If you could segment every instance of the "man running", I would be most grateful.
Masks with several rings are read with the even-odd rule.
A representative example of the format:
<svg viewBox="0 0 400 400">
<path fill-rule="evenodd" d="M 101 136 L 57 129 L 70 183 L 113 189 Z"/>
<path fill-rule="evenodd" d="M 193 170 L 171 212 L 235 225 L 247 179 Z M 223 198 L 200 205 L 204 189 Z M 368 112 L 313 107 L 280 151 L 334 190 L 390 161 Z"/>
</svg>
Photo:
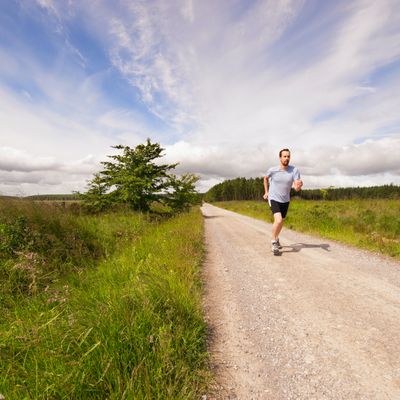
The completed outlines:
<svg viewBox="0 0 400 400">
<path fill-rule="evenodd" d="M 272 228 L 272 251 L 274 255 L 278 255 L 281 248 L 279 237 L 289 206 L 290 198 L 290 191 L 293 186 L 296 191 L 300 191 L 303 184 L 302 180 L 300 178 L 300 172 L 296 167 L 289 165 L 290 157 L 290 153 L 289 149 L 282 149 L 279 153 L 280 165 L 269 169 L 264 177 L 264 185 L 265 193 L 262 197 L 266 200 L 268 199 L 269 204 L 274 217 L 274 222 Z"/>
</svg>

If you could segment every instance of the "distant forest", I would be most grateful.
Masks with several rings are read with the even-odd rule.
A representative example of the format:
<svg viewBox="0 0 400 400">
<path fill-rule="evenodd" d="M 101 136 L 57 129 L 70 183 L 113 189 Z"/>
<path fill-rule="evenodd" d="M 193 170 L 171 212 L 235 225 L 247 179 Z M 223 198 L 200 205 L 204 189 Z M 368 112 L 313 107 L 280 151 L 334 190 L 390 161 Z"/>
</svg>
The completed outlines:
<svg viewBox="0 0 400 400">
<path fill-rule="evenodd" d="M 25 199 L 35 200 L 56 201 L 58 201 L 79 200 L 79 195 L 77 194 L 47 194 L 43 195 L 36 195 L 26 196 Z"/>
<path fill-rule="evenodd" d="M 316 189 L 307 189 L 296 193 L 292 188 L 291 196 L 309 200 L 331 200 L 375 198 L 394 199 L 400 198 L 400 186 L 391 184 L 382 186 L 362 187 L 336 188 Z M 204 197 L 204 201 L 219 201 L 242 200 L 261 200 L 264 193 L 263 178 L 235 178 L 237 179 L 227 180 L 210 188 Z"/>
</svg>

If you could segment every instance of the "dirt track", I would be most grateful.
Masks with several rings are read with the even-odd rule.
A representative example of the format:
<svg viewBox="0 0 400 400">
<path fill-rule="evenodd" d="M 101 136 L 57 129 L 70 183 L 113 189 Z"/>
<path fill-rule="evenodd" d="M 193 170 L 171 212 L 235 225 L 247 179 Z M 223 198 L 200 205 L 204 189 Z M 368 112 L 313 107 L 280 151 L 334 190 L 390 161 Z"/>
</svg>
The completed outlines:
<svg viewBox="0 0 400 400">
<path fill-rule="evenodd" d="M 207 396 L 213 398 L 248 400 L 253 399 L 352 399 L 400 399 L 400 263 L 363 251 L 284 229 L 281 235 L 282 256 L 273 256 L 270 250 L 270 225 L 266 223 L 205 204 L 202 209 L 205 220 L 207 255 L 205 271 L 206 292 L 205 306 L 211 332 L 210 349 L 218 382 L 217 393 Z"/>
</svg>

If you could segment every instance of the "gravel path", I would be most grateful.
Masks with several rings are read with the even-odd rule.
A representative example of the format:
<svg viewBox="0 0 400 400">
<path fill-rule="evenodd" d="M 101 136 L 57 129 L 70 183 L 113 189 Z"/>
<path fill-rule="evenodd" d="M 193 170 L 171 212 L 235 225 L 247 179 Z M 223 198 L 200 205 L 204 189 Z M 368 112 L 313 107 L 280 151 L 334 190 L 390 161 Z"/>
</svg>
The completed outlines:
<svg viewBox="0 0 400 400">
<path fill-rule="evenodd" d="M 207 255 L 205 270 L 205 309 L 210 328 L 210 348 L 213 366 L 217 377 L 216 392 L 206 398 L 251 400 L 249 399 L 352 399 L 400 399 L 400 263 L 324 239 L 313 237 L 285 229 L 281 233 L 282 256 L 273 256 L 270 250 L 270 224 L 206 204 L 201 208 L 205 219 Z"/>
</svg>

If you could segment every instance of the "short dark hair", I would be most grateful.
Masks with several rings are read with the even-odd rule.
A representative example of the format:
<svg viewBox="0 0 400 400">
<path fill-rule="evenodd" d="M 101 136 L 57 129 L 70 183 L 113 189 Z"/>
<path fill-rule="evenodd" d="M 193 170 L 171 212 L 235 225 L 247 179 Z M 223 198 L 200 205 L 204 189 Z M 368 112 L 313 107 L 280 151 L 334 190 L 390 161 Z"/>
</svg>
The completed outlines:
<svg viewBox="0 0 400 400">
<path fill-rule="evenodd" d="M 282 154 L 282 152 L 286 151 L 290 153 L 290 150 L 287 148 L 283 148 L 285 149 L 280 150 L 279 155 L 280 158 Z"/>
</svg>

